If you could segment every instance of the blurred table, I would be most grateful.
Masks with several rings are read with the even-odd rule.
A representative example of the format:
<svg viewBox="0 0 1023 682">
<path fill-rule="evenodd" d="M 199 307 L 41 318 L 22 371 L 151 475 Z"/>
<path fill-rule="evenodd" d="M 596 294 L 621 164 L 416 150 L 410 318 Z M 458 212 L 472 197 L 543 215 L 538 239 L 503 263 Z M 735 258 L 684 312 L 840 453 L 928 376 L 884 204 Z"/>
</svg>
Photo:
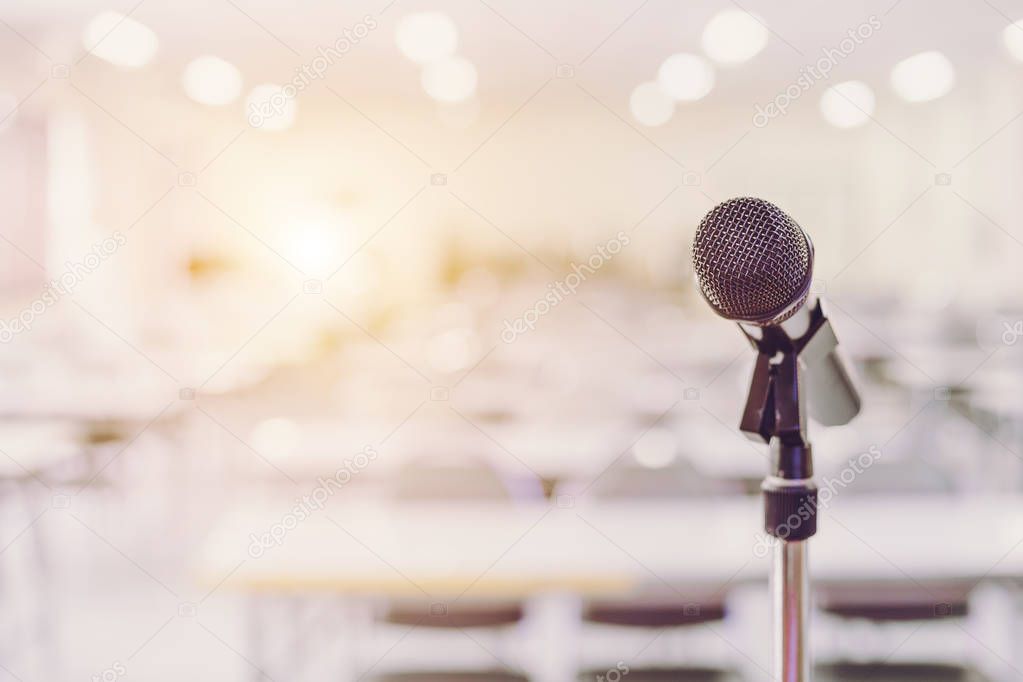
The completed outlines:
<svg viewBox="0 0 1023 682">
<path fill-rule="evenodd" d="M 91 421 L 147 422 L 159 416 L 169 417 L 188 404 L 181 400 L 177 389 L 171 390 L 166 383 L 127 383 L 106 377 L 92 377 L 68 376 L 49 383 L 35 380 L 27 381 L 9 381 L 0 395 L 0 420 L 61 419 Z M 54 390 L 54 386 L 61 386 L 61 391 Z"/>
<path fill-rule="evenodd" d="M 46 419 L 29 422 L 9 423 L 0 421 L 0 478 L 8 480 L 31 476 L 73 458 L 82 452 L 79 429 L 72 423 L 66 421 Z"/>
<path fill-rule="evenodd" d="M 770 569 L 759 498 L 727 498 L 690 502 L 619 502 L 590 506 L 579 500 L 561 500 L 565 508 L 538 503 L 514 506 L 480 505 L 400 505 L 394 506 L 330 504 L 282 533 L 281 544 L 250 550 L 256 540 L 283 521 L 293 502 L 275 510 L 268 504 L 240 509 L 216 523 L 200 555 L 199 574 L 205 582 L 223 585 L 246 590 L 321 590 L 401 596 L 412 594 L 455 595 L 473 598 L 523 596 L 542 591 L 569 591 L 585 594 L 627 594 L 670 586 L 682 592 L 691 585 L 719 585 L 731 580 L 761 580 Z M 836 499 L 824 513 L 810 553 L 815 581 L 864 580 L 891 581 L 1020 576 L 1023 567 L 1023 496 L 957 498 L 868 496 Z"/>
<path fill-rule="evenodd" d="M 391 599 L 445 607 L 521 600 L 526 612 L 527 672 L 541 682 L 569 680 L 578 664 L 573 646 L 580 633 L 582 607 L 586 599 L 690 601 L 697 605 L 709 594 L 718 599 L 743 585 L 744 591 L 767 579 L 771 551 L 763 531 L 760 499 L 743 497 L 681 502 L 633 501 L 590 503 L 585 499 L 559 498 L 559 504 L 496 505 L 447 503 L 386 505 L 343 502 L 344 490 L 300 521 L 290 517 L 296 501 L 241 507 L 217 522 L 199 554 L 199 580 L 215 589 L 240 591 L 251 603 L 252 656 L 260 656 L 271 628 L 280 628 L 282 615 L 298 611 L 297 603 L 320 603 L 338 594 L 357 613 L 359 603 Z M 818 586 L 851 581 L 925 590 L 937 581 L 967 584 L 1023 574 L 1023 497 L 867 497 L 835 498 L 823 517 L 810 554 L 813 580 Z M 356 652 L 361 646 L 359 620 L 350 615 L 343 618 L 345 631 L 331 640 L 350 642 Z M 287 609 L 266 609 L 281 600 Z"/>
</svg>

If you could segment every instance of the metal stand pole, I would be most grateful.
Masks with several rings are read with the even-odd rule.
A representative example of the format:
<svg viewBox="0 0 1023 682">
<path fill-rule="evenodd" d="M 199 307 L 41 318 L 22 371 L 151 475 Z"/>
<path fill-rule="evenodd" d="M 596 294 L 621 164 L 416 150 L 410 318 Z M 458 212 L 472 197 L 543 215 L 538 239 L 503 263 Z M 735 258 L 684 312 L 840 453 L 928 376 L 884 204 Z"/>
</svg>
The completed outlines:
<svg viewBox="0 0 1023 682">
<path fill-rule="evenodd" d="M 775 678 L 781 682 L 810 682 L 810 666 L 809 645 L 807 633 L 808 603 L 807 540 L 793 541 L 779 540 L 775 546 L 772 577 L 772 594 L 774 606 L 774 658 Z"/>
<path fill-rule="evenodd" d="M 811 681 L 810 648 L 808 628 L 810 594 L 807 556 L 809 539 L 816 533 L 817 490 L 813 483 L 810 450 L 808 445 L 793 447 L 778 446 L 774 452 L 780 456 L 776 461 L 785 464 L 785 468 L 779 467 L 779 471 L 796 472 L 799 477 L 784 479 L 770 475 L 763 484 L 765 499 L 765 530 L 775 538 L 771 583 L 774 626 L 774 678 L 780 682 L 807 682 Z"/>
</svg>

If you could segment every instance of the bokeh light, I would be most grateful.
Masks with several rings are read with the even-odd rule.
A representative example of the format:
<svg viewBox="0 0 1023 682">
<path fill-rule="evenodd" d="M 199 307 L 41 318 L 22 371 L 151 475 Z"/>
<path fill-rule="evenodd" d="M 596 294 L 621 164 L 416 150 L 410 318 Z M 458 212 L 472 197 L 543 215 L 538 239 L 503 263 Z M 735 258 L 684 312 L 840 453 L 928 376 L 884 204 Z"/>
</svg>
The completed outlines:
<svg viewBox="0 0 1023 682">
<path fill-rule="evenodd" d="M 150 62 L 157 50 L 159 41 L 155 33 L 148 27 L 135 19 L 114 11 L 104 11 L 93 18 L 86 26 L 82 40 L 84 46 L 91 54 L 119 67 L 134 69 L 140 68 Z"/>
<path fill-rule="evenodd" d="M 458 45 L 458 31 L 456 26 L 448 15 L 435 11 L 425 11 L 406 15 L 398 22 L 395 37 L 399 50 L 410 60 L 423 64 L 451 56 L 455 53 Z"/>
<path fill-rule="evenodd" d="M 898 96 L 909 102 L 924 102 L 942 97 L 951 90 L 955 82 L 955 70 L 951 63 L 940 51 L 926 51 L 905 59 L 894 66 L 891 73 L 891 83 Z"/>
<path fill-rule="evenodd" d="M 748 12 L 738 9 L 726 9 L 715 15 L 706 26 L 703 32 L 701 43 L 706 54 L 715 61 L 721 64 L 737 64 L 750 60 L 764 49 L 768 40 L 768 32 L 762 21 Z"/>
<path fill-rule="evenodd" d="M 242 87 L 242 77 L 238 68 L 224 59 L 214 56 L 201 56 L 189 62 L 182 75 L 182 84 L 187 95 L 196 102 L 211 106 L 221 106 L 231 103 L 239 97 Z"/>
<path fill-rule="evenodd" d="M 1023 61 L 1023 20 L 1019 20 L 1005 28 L 1002 35 L 1004 44 L 1010 53 L 1016 60 Z"/>
<path fill-rule="evenodd" d="M 665 93 L 677 101 L 694 101 L 702 99 L 712 90 L 715 82 L 714 70 L 710 63 L 697 55 L 679 53 L 671 56 L 663 62 L 658 72 L 658 82 Z"/>
<path fill-rule="evenodd" d="M 476 91 L 478 77 L 476 67 L 467 59 L 455 56 L 434 61 L 426 65 L 423 70 L 421 81 L 423 88 L 429 96 L 440 102 L 449 103 L 456 103 L 469 99 Z"/>
<path fill-rule="evenodd" d="M 838 128 L 850 128 L 862 125 L 869 121 L 874 112 L 875 104 L 875 98 L 873 90 L 863 82 L 857 81 L 847 81 L 832 86 L 825 91 L 820 100 L 821 113 L 828 122 Z"/>
<path fill-rule="evenodd" d="M 674 100 L 665 93 L 658 82 L 647 82 L 636 87 L 633 91 L 630 98 L 630 110 L 634 119 L 645 126 L 654 127 L 662 125 L 668 122 L 674 114 L 675 104 Z"/>
</svg>

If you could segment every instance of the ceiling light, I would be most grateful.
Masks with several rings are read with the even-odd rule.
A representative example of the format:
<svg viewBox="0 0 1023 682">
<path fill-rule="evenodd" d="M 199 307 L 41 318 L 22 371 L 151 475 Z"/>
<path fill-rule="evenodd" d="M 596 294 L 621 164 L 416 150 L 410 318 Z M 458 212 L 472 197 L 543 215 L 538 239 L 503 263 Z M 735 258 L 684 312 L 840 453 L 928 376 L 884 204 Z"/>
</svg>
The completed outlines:
<svg viewBox="0 0 1023 682">
<path fill-rule="evenodd" d="M 768 38 L 768 31 L 762 22 L 756 17 L 748 12 L 737 9 L 727 9 L 716 14 L 705 27 L 702 36 L 702 46 L 707 55 L 717 62 L 723 64 L 736 64 L 747 61 L 759 53 L 766 45 Z"/>
<path fill-rule="evenodd" d="M 633 91 L 630 98 L 630 109 L 633 117 L 640 123 L 646 126 L 654 127 L 662 125 L 672 118 L 675 106 L 674 100 L 665 93 L 657 82 L 646 82 L 636 87 Z"/>
<path fill-rule="evenodd" d="M 715 78 L 713 67 L 702 57 L 696 55 L 679 53 L 668 57 L 662 64 L 658 72 L 658 82 L 662 90 L 669 96 L 678 101 L 696 101 L 706 96 L 714 86 Z"/>
<path fill-rule="evenodd" d="M 866 123 L 874 112 L 875 102 L 875 97 L 871 88 L 861 81 L 847 81 L 834 85 L 826 90 L 820 100 L 820 110 L 825 119 L 831 124 L 839 128 L 852 128 Z"/>
<path fill-rule="evenodd" d="M 92 54 L 117 66 L 128 68 L 140 68 L 149 62 L 154 55 L 158 46 L 157 36 L 150 28 L 130 17 L 114 11 L 104 11 L 92 19 L 87 25 L 82 38 L 84 47 Z"/>
<path fill-rule="evenodd" d="M 242 75 L 233 64 L 215 56 L 202 56 L 191 61 L 183 72 L 182 83 L 187 95 L 196 102 L 211 106 L 222 106 L 230 103 L 238 98 L 242 87 Z"/>
<path fill-rule="evenodd" d="M 284 243 L 282 250 L 288 260 L 305 272 L 318 277 L 325 277 L 342 261 L 348 250 L 348 243 L 352 226 L 346 218 L 337 211 L 328 206 L 314 204 L 297 210 L 283 221 L 282 239 Z"/>
<path fill-rule="evenodd" d="M 458 33 L 456 25 L 447 15 L 440 12 L 428 11 L 414 13 L 404 16 L 398 23 L 395 36 L 399 50 L 409 59 L 419 63 L 426 63 L 450 56 L 455 52 L 458 44 Z"/>
<path fill-rule="evenodd" d="M 898 95 L 909 102 L 922 102 L 936 99 L 948 93 L 955 83 L 955 72 L 953 66 L 943 54 L 937 51 L 927 51 L 908 58 L 896 64 L 891 73 L 891 83 Z"/>
<path fill-rule="evenodd" d="M 451 103 L 459 102 L 469 98 L 475 93 L 478 79 L 476 67 L 469 60 L 455 56 L 432 62 L 425 66 L 421 78 L 422 86 L 429 96 L 440 102 Z"/>
<path fill-rule="evenodd" d="M 1003 32 L 1003 41 L 1012 56 L 1018 60 L 1023 61 L 1023 20 L 1021 20 L 1009 25 Z"/>
</svg>

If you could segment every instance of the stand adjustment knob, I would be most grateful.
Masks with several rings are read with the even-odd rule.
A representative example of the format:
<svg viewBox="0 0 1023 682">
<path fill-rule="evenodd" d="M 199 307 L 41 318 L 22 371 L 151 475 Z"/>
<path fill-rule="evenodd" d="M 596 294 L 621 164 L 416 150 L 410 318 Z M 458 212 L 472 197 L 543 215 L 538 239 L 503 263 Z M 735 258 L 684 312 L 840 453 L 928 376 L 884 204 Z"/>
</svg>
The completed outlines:
<svg viewBox="0 0 1023 682">
<path fill-rule="evenodd" d="M 765 504 L 765 531 L 770 535 L 783 540 L 794 541 L 804 540 L 815 535 L 817 528 L 817 515 L 818 505 L 817 488 L 811 481 L 800 485 L 780 484 L 768 478 L 762 486 Z"/>
</svg>

